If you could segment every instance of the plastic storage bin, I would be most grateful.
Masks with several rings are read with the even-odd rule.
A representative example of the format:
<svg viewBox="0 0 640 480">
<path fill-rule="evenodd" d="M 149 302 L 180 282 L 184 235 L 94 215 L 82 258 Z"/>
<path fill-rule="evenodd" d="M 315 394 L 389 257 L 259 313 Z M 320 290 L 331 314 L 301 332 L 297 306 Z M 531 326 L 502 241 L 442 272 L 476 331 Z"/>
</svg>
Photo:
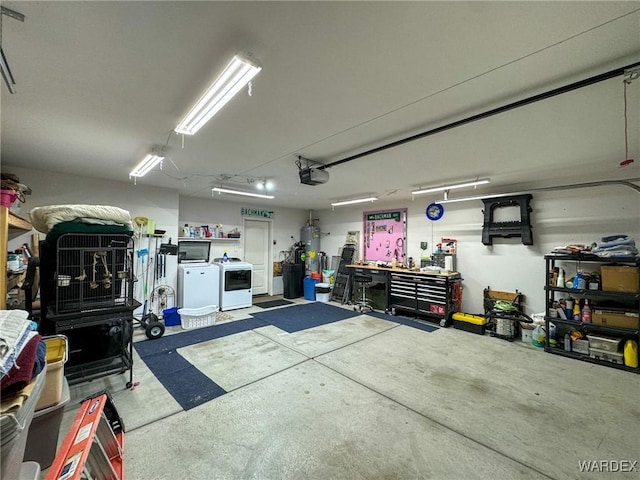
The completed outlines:
<svg viewBox="0 0 640 480">
<path fill-rule="evenodd" d="M 41 468 L 39 464 L 35 462 L 29 461 L 27 462 L 23 462 L 21 466 L 19 480 L 39 480 L 41 473 Z"/>
<path fill-rule="evenodd" d="M 624 364 L 624 357 L 622 353 L 592 348 L 590 346 L 589 353 L 589 357 L 597 359 L 607 361 L 618 364 Z"/>
<path fill-rule="evenodd" d="M 572 339 L 571 343 L 572 347 L 572 352 L 587 355 L 589 354 L 589 341 L 587 340 L 582 339 L 574 340 Z"/>
<path fill-rule="evenodd" d="M 177 310 L 181 321 L 181 325 L 183 329 L 190 329 L 201 328 L 213 325 L 215 323 L 216 313 L 219 309 L 219 305 L 210 305 L 205 307 L 195 308 L 182 308 Z"/>
<path fill-rule="evenodd" d="M 43 340 L 46 345 L 47 373 L 45 386 L 35 407 L 36 411 L 58 404 L 62 400 L 64 373 L 64 365 L 68 358 L 68 340 L 66 336 L 62 335 L 55 335 L 57 336 L 43 337 Z"/>
<path fill-rule="evenodd" d="M 620 350 L 620 346 L 622 339 L 603 336 L 597 335 L 588 334 L 587 337 L 589 341 L 589 345 L 590 349 L 594 349 L 604 351 L 613 352 L 617 352 Z"/>
<path fill-rule="evenodd" d="M 163 318 L 165 326 L 176 326 L 181 325 L 181 318 L 177 307 L 167 309 L 163 310 Z"/>
<path fill-rule="evenodd" d="M 24 456 L 24 461 L 33 461 L 38 463 L 42 469 L 48 468 L 52 464 L 56 454 L 60 427 L 63 418 L 64 408 L 70 400 L 70 393 L 67 381 L 64 378 L 64 382 L 61 401 L 57 404 L 41 410 L 35 411 L 28 433 Z"/>
<path fill-rule="evenodd" d="M 5 479 L 10 479 L 19 478 L 22 463 L 27 439 L 28 431 L 33 419 L 35 403 L 36 404 L 44 386 L 46 377 L 46 367 L 31 383 L 35 382 L 33 389 L 27 400 L 23 403 L 21 407 L 6 413 L 0 415 L 0 478 Z"/>
</svg>

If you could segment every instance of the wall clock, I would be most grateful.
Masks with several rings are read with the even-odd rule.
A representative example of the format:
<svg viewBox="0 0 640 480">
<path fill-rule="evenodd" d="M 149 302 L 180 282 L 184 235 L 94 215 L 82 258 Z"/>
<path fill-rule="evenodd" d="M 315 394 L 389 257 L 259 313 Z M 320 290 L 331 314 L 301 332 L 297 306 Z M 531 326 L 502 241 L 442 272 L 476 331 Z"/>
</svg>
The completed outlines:
<svg viewBox="0 0 640 480">
<path fill-rule="evenodd" d="M 440 204 L 436 203 L 432 203 L 426 207 L 426 216 L 428 220 L 435 221 L 441 219 L 444 214 L 444 207 Z"/>
</svg>

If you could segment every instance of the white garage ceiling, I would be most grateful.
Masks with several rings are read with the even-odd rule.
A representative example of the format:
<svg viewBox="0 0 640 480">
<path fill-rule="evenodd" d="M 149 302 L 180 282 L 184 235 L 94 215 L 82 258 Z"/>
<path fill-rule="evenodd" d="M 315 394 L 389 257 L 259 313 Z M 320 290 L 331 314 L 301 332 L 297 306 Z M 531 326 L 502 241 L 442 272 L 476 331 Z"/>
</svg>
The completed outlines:
<svg viewBox="0 0 640 480">
<path fill-rule="evenodd" d="M 320 209 L 334 201 L 370 193 L 387 200 L 407 201 L 415 188 L 489 176 L 493 182 L 483 190 L 494 193 L 516 188 L 639 177 L 640 79 L 627 86 L 629 156 L 637 160 L 629 166 L 619 166 L 625 158 L 623 76 L 618 77 L 330 168 L 330 182 L 316 186 L 300 185 L 295 159 L 296 154 L 325 164 L 579 80 L 640 62 L 640 4 L 636 2 L 152 2 L 40 2 L 4 1 L 3 6 L 26 15 L 24 23 L 2 15 L 2 46 L 17 83 L 13 96 L 2 85 L 2 167 L 18 166 L 126 181 L 132 168 L 152 149 L 165 146 L 164 168 L 139 179 L 137 183 L 174 189 L 185 195 L 209 197 L 223 174 L 232 176 L 229 186 L 251 189 L 250 180 L 267 178 L 275 182 L 275 200 L 264 204 Z M 251 97 L 244 90 L 195 135 L 183 138 L 172 131 L 186 111 L 237 51 L 251 51 L 264 68 L 253 81 Z"/>
</svg>

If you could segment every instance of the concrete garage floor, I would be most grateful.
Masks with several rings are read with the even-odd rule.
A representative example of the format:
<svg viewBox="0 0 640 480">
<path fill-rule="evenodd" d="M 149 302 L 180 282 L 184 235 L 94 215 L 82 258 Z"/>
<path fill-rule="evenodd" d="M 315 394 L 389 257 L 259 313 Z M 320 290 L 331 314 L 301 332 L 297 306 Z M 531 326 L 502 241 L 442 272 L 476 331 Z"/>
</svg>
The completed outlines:
<svg viewBox="0 0 640 480">
<path fill-rule="evenodd" d="M 185 412 L 135 354 L 134 381 L 140 384 L 132 391 L 124 388 L 128 375 L 117 375 L 72 387 L 72 400 L 66 408 L 59 443 L 73 420 L 79 398 L 108 387 L 127 428 L 125 439 L 125 472 L 128 480 L 219 479 L 551 479 L 610 478 L 621 473 L 580 471 L 580 461 L 605 461 L 598 470 L 632 469 L 620 478 L 640 478 L 640 434 L 640 378 L 635 374 L 548 354 L 531 346 L 444 328 L 428 332 L 365 315 L 290 334 L 271 325 L 180 349 L 179 353 L 229 393 Z M 263 310 L 255 306 L 230 313 L 233 322 Z M 176 326 L 166 334 L 182 331 Z"/>
</svg>

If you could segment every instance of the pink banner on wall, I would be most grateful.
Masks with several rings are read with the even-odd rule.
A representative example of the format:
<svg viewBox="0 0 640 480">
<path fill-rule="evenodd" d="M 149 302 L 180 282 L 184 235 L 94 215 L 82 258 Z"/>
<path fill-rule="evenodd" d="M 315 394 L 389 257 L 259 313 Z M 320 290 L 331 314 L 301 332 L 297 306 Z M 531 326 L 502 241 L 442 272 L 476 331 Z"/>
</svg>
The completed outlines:
<svg viewBox="0 0 640 480">
<path fill-rule="evenodd" d="M 391 263 L 395 256 L 398 263 L 404 263 L 406 252 L 405 247 L 406 241 L 407 208 L 390 210 L 373 211 L 363 212 L 363 257 L 365 261 L 378 261 Z"/>
</svg>

